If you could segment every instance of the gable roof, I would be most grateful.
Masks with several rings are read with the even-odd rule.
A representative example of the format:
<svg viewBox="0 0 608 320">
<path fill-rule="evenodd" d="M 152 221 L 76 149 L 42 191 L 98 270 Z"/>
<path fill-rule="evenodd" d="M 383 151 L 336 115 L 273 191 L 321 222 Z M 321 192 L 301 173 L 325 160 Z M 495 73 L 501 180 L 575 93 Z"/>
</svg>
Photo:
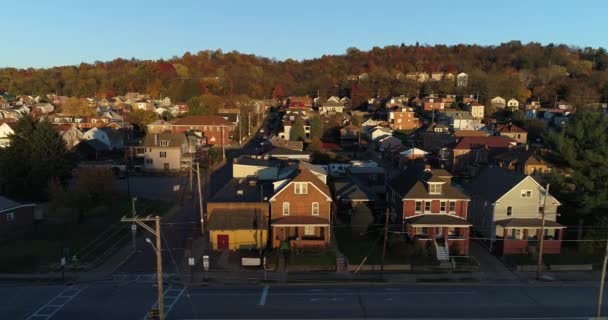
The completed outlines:
<svg viewBox="0 0 608 320">
<path fill-rule="evenodd" d="M 161 147 L 165 148 L 169 147 L 176 148 L 180 148 L 182 144 L 186 142 L 186 138 L 185 134 L 181 133 L 175 133 L 162 132 L 164 133 L 148 134 L 146 135 L 142 144 L 143 147 Z M 169 141 L 168 146 L 160 146 L 160 143 L 156 144 L 155 141 L 155 135 L 158 141 L 164 140 Z"/>
<path fill-rule="evenodd" d="M 334 179 L 333 183 L 335 192 L 336 199 L 342 200 L 367 201 L 376 200 L 376 194 L 366 186 L 362 184 L 357 180 L 351 178 L 338 179 Z"/>
<path fill-rule="evenodd" d="M 313 185 L 315 188 L 325 195 L 328 201 L 331 201 L 331 193 L 329 187 L 324 183 L 317 176 L 304 166 L 301 163 L 298 169 L 300 171 L 293 179 L 286 184 L 279 190 L 278 190 L 270 200 L 273 201 L 275 197 L 283 191 L 289 186 L 293 183 L 300 182 L 306 182 Z"/>
<path fill-rule="evenodd" d="M 215 126 L 223 125 L 227 126 L 231 126 L 234 124 L 220 116 L 185 116 L 187 117 L 180 118 L 172 121 L 171 124 L 178 126 L 198 126 L 202 125 Z"/>
<path fill-rule="evenodd" d="M 454 148 L 455 149 L 465 150 L 470 149 L 475 146 L 484 146 L 488 148 L 508 148 L 515 144 L 515 141 L 508 137 L 504 136 L 488 136 L 486 137 L 464 137 L 458 142 Z"/>
<path fill-rule="evenodd" d="M 524 150 L 517 148 L 519 149 L 512 149 L 494 156 L 494 160 L 505 161 L 511 163 L 525 164 L 532 165 L 545 165 L 547 164 L 538 153 L 535 149 Z"/>
<path fill-rule="evenodd" d="M 9 210 L 24 206 L 34 206 L 34 204 L 23 204 L 3 196 L 0 196 L 0 212 L 8 211 Z"/>
<path fill-rule="evenodd" d="M 527 177 L 522 173 L 492 166 L 484 168 L 476 178 L 472 182 L 470 188 L 472 194 L 478 195 L 490 202 L 494 202 L 499 199 L 510 190 Z"/>
<path fill-rule="evenodd" d="M 411 166 L 402 173 L 389 182 L 390 187 L 404 199 L 458 199 L 469 200 L 469 197 L 460 190 L 453 186 L 452 186 L 449 178 L 452 175 L 444 169 L 438 170 L 425 171 L 421 166 Z M 424 181 L 438 181 L 440 180 L 445 182 L 442 188 L 442 194 L 430 194 L 428 191 Z"/>
<path fill-rule="evenodd" d="M 505 133 L 527 133 L 527 131 L 515 125 L 511 124 L 505 124 L 503 125 L 498 125 L 496 128 L 496 132 Z"/>
</svg>

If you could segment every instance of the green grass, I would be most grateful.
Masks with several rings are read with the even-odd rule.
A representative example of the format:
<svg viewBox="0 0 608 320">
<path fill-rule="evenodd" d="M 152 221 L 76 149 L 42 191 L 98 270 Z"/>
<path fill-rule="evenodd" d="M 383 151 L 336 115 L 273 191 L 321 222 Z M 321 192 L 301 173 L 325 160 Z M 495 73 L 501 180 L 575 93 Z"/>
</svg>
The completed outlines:
<svg viewBox="0 0 608 320">
<path fill-rule="evenodd" d="M 308 251 L 297 252 L 292 252 L 289 258 L 288 265 L 309 266 L 336 266 L 336 257 L 335 253 L 329 250 L 318 251 L 306 250 Z"/>
<path fill-rule="evenodd" d="M 544 255 L 544 263 L 551 265 L 566 265 L 589 264 L 601 264 L 603 257 L 599 255 L 593 255 L 577 253 L 575 254 L 558 254 Z"/>
<path fill-rule="evenodd" d="M 49 271 L 52 265 L 58 265 L 65 249 L 69 258 L 83 249 L 88 249 L 83 262 L 90 262 L 113 246 L 126 242 L 130 239 L 129 225 L 125 223 L 120 223 L 121 216 L 130 215 L 131 207 L 130 201 L 125 198 L 119 198 L 113 206 L 97 208 L 85 215 L 84 221 L 78 223 L 74 221 L 62 222 L 59 216 L 49 215 L 48 219 L 32 226 L 17 238 L 0 242 L 0 273 L 21 273 Z M 141 199 L 136 202 L 136 211 L 144 213 L 164 214 L 173 204 L 157 200 L 149 200 Z M 98 246 L 90 246 L 92 240 L 96 240 L 100 234 L 105 232 L 107 236 L 101 239 Z"/>
</svg>

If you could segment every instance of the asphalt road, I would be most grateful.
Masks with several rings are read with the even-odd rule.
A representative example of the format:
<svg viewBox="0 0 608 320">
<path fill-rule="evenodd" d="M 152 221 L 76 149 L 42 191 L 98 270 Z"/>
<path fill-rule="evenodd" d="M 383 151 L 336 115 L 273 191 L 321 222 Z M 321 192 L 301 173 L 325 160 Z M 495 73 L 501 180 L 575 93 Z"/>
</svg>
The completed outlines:
<svg viewBox="0 0 608 320">
<path fill-rule="evenodd" d="M 166 300 L 167 319 L 382 319 L 587 319 L 594 315 L 598 290 L 595 284 L 556 284 L 524 284 L 461 284 L 455 285 L 437 284 L 381 285 L 282 286 L 206 287 L 188 289 L 173 287 L 166 288 Z M 156 287 L 151 279 L 137 281 L 133 279 L 86 284 L 67 289 L 63 286 L 48 286 L 0 287 L 0 314 L 3 319 L 49 319 L 41 315 L 52 315 L 50 319 L 141 319 L 154 304 Z"/>
</svg>

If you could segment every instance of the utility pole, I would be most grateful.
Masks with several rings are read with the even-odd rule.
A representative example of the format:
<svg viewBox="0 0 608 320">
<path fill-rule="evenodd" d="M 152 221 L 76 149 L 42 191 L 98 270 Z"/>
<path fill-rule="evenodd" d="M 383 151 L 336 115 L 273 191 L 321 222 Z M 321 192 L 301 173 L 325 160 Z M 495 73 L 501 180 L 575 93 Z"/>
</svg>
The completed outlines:
<svg viewBox="0 0 608 320">
<path fill-rule="evenodd" d="M 146 230 L 155 236 L 156 240 L 156 246 L 154 248 L 156 254 L 157 274 L 157 290 L 158 300 L 159 320 L 165 320 L 164 308 L 163 289 L 162 257 L 162 253 L 160 225 L 160 217 L 158 216 L 153 217 L 149 216 L 145 218 L 140 218 L 136 216 L 132 218 L 123 217 L 121 220 L 123 222 L 130 222 L 135 223 L 139 225 Z M 146 222 L 155 222 L 155 229 L 146 224 Z M 151 244 L 153 243 L 148 239 L 146 240 Z"/>
<path fill-rule="evenodd" d="M 193 188 L 193 175 L 192 162 L 189 167 L 189 182 L 190 196 L 192 196 Z"/>
<path fill-rule="evenodd" d="M 198 190 L 199 202 L 199 208 L 201 223 L 201 234 L 204 235 L 205 221 L 203 211 L 202 191 L 201 189 L 200 168 L 199 163 L 197 160 L 196 166 Z"/>
<path fill-rule="evenodd" d="M 540 239 L 539 244 L 539 252 L 537 264 L 537 280 L 540 280 L 541 274 L 541 268 L 543 252 L 544 241 L 545 223 L 545 213 L 546 209 L 547 199 L 549 196 L 549 189 L 550 185 L 551 184 L 547 183 L 545 192 L 545 196 L 543 202 L 543 209 L 541 215 L 542 218 Z"/>
<path fill-rule="evenodd" d="M 603 294 L 605 283 L 606 270 L 608 263 L 608 238 L 607 240 L 605 254 L 602 271 L 600 287 L 598 302 L 596 315 L 596 319 L 600 319 L 601 315 L 601 311 L 603 299 Z"/>
<path fill-rule="evenodd" d="M 251 136 L 251 121 L 250 112 L 247 113 L 248 117 L 248 137 Z"/>
<path fill-rule="evenodd" d="M 131 226 L 132 240 L 132 247 L 133 251 L 136 251 L 136 224 L 134 223 L 133 222 Z M 138 200 L 134 197 L 132 197 L 132 217 L 135 218 L 136 216 L 135 201 Z"/>
<path fill-rule="evenodd" d="M 389 215 L 389 211 L 388 204 L 387 205 L 385 217 L 384 237 L 383 249 L 382 256 L 381 271 L 384 271 L 385 257 L 386 255 L 388 230 Z"/>
<path fill-rule="evenodd" d="M 224 135 L 224 126 L 222 126 L 221 129 L 221 138 L 222 156 L 222 160 L 225 160 L 225 152 Z M 239 130 L 240 132 L 240 129 Z M 240 141 L 239 142 L 240 144 Z"/>
</svg>

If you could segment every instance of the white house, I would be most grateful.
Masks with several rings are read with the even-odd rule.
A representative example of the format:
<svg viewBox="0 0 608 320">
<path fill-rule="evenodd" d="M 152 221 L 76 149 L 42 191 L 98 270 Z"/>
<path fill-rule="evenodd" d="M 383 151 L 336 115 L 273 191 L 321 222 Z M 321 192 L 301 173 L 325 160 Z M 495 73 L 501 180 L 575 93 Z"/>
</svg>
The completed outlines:
<svg viewBox="0 0 608 320">
<path fill-rule="evenodd" d="M 14 130 L 5 122 L 0 125 L 0 148 L 4 148 L 8 146 L 9 146 L 10 142 L 9 136 L 13 134 L 14 134 Z"/>
<path fill-rule="evenodd" d="M 499 96 L 497 96 L 490 100 L 491 105 L 498 108 L 504 108 L 506 105 L 506 100 L 503 98 Z"/>
<path fill-rule="evenodd" d="M 477 102 L 472 102 L 466 105 L 465 105 L 464 109 L 470 112 L 473 117 L 477 119 L 482 119 L 484 118 L 484 114 L 485 106 Z"/>
<path fill-rule="evenodd" d="M 519 109 L 519 101 L 513 98 L 507 102 L 507 107 L 514 110 L 515 109 Z"/>
<path fill-rule="evenodd" d="M 80 141 L 84 139 L 84 134 L 74 126 L 70 124 L 68 128 L 68 126 L 59 128 L 59 132 L 61 136 L 64 140 L 68 149 L 71 149 L 77 145 Z"/>
<path fill-rule="evenodd" d="M 468 74 L 461 72 L 456 76 L 457 82 L 457 87 L 467 87 L 468 85 Z"/>
<path fill-rule="evenodd" d="M 92 128 L 84 133 L 83 138 L 85 140 L 93 140 L 95 139 L 105 144 L 110 150 L 115 149 L 120 149 L 124 147 L 124 141 L 123 132 L 124 131 L 110 128 Z"/>
<path fill-rule="evenodd" d="M 376 141 L 385 137 L 393 135 L 392 134 L 392 130 L 388 129 L 390 128 L 382 127 L 378 126 L 371 130 L 370 131 L 370 136 L 371 140 Z"/>
</svg>

